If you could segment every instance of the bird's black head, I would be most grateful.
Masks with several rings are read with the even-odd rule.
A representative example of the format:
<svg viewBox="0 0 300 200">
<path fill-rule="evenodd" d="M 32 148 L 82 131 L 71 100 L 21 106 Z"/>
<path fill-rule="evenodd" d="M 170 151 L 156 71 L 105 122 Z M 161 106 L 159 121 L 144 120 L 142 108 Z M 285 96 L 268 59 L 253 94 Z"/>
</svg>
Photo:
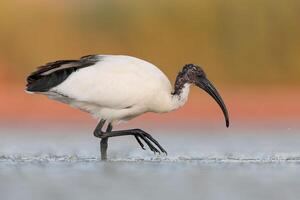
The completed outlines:
<svg viewBox="0 0 300 200">
<path fill-rule="evenodd" d="M 207 92 L 210 96 L 214 98 L 214 100 L 218 103 L 222 110 L 225 118 L 227 128 L 229 125 L 229 118 L 227 109 L 220 95 L 217 90 L 209 80 L 208 80 L 204 71 L 202 68 L 196 65 L 192 64 L 187 64 L 183 66 L 182 71 L 178 73 L 178 75 L 176 79 L 175 88 L 174 94 L 180 94 L 185 84 L 193 84 Z"/>
<path fill-rule="evenodd" d="M 182 75 L 186 80 L 188 83 L 192 84 L 196 84 L 199 79 L 207 77 L 206 76 L 206 75 L 202 68 L 196 65 L 192 64 L 187 64 L 183 66 L 182 71 Z"/>
</svg>

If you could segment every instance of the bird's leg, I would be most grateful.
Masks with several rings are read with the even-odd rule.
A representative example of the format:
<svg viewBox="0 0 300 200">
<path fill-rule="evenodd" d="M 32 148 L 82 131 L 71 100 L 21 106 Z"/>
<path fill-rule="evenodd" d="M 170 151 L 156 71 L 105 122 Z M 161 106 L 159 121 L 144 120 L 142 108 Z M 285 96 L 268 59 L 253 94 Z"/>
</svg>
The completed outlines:
<svg viewBox="0 0 300 200">
<path fill-rule="evenodd" d="M 107 138 L 102 138 L 100 142 L 101 159 L 102 160 L 107 160 L 107 154 L 108 142 L 108 138 L 106 137 Z M 108 124 L 105 134 L 106 133 L 108 133 L 112 131 L 112 127 L 113 128 L 111 123 Z"/>
<path fill-rule="evenodd" d="M 135 136 L 136 139 L 140 146 L 144 149 L 144 145 L 143 144 L 141 141 L 142 140 L 147 144 L 151 151 L 152 151 L 155 153 L 160 153 L 160 151 L 166 154 L 168 154 L 167 153 L 163 147 L 149 134 L 144 131 L 140 129 L 129 129 L 131 130 L 126 130 L 112 131 L 108 132 L 108 131 L 102 135 L 101 136 L 102 140 L 107 138 L 112 137 L 122 136 L 131 135 Z M 154 146 L 156 145 L 157 147 Z M 158 150 L 157 148 L 158 146 Z"/>
<path fill-rule="evenodd" d="M 94 131 L 94 136 L 98 138 L 102 138 L 101 137 L 104 133 L 102 130 L 103 127 L 106 121 L 101 119 Z"/>
<path fill-rule="evenodd" d="M 111 123 L 108 124 L 106 132 L 103 132 L 102 129 L 105 124 L 106 121 L 104 120 L 100 120 L 100 121 L 97 126 L 95 130 L 94 131 L 94 136 L 98 138 L 101 138 L 100 144 L 101 160 L 106 160 L 107 158 L 107 152 L 108 142 L 108 138 L 103 138 L 104 134 L 107 132 L 111 132 L 112 128 L 112 127 Z"/>
</svg>

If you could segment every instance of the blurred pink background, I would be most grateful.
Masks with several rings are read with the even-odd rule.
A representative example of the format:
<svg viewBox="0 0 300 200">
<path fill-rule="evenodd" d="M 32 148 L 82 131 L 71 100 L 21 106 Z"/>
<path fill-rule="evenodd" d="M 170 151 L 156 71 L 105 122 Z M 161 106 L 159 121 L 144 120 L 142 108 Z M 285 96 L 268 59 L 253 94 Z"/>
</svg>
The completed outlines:
<svg viewBox="0 0 300 200">
<path fill-rule="evenodd" d="M 255 124 L 266 125 L 275 125 L 285 123 L 296 126 L 300 118 L 300 59 L 299 1 L 292 0 L 284 1 L 222 1 L 166 1 L 162 2 L 136 1 L 61 1 L 57 2 L 28 0 L 29 1 L 1 1 L 0 6 L 0 23 L 1 27 L 0 38 L 0 114 L 1 126 L 31 126 L 44 125 L 59 126 L 59 124 L 80 125 L 91 125 L 96 123 L 89 115 L 39 95 L 29 95 L 24 92 L 26 76 L 38 66 L 51 61 L 62 59 L 75 59 L 88 54 L 122 54 L 134 56 L 150 61 L 162 69 L 173 83 L 176 75 L 185 63 L 195 63 L 203 66 L 208 76 L 219 90 L 228 108 L 233 126 L 239 126 Z M 195 126 L 200 124 L 204 126 L 225 127 L 223 116 L 218 106 L 209 96 L 195 88 L 191 92 L 188 103 L 178 111 L 161 115 L 149 113 L 134 120 L 129 126 L 135 126 L 142 123 L 155 126 L 185 125 L 189 123 Z"/>
</svg>

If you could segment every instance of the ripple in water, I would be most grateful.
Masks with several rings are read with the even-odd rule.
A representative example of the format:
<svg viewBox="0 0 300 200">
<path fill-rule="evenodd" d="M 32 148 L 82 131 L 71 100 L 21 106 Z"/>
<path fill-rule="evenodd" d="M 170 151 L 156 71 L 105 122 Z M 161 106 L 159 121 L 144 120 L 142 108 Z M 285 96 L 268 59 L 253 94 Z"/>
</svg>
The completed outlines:
<svg viewBox="0 0 300 200">
<path fill-rule="evenodd" d="M 300 155 L 286 155 L 278 154 L 254 156 L 248 156 L 229 154 L 227 155 L 219 155 L 190 156 L 162 156 L 158 155 L 154 156 L 139 157 L 139 156 L 123 158 L 113 158 L 107 160 L 110 162 L 186 162 L 209 163 L 300 163 Z M 49 154 L 45 155 L 37 155 L 33 156 L 21 155 L 0 155 L 0 162 L 2 163 L 46 163 L 80 163 L 101 162 L 100 157 L 86 157 L 75 155 L 54 155 Z"/>
</svg>

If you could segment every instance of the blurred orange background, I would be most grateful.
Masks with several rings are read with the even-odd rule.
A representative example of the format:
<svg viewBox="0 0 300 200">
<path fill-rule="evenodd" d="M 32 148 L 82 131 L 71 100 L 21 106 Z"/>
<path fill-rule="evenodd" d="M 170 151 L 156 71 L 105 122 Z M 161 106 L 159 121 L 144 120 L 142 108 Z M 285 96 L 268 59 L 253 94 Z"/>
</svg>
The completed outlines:
<svg viewBox="0 0 300 200">
<path fill-rule="evenodd" d="M 88 54 L 121 54 L 135 56 L 151 62 L 164 71 L 173 83 L 178 72 L 185 63 L 195 63 L 201 65 L 219 90 L 229 110 L 233 126 L 255 123 L 262 124 L 275 124 L 288 122 L 296 125 L 300 118 L 300 28 L 300 1 L 294 0 L 281 1 L 277 0 L 234 0 L 224 1 L 220 0 L 184 1 L 177 0 L 155 1 L 132 0 L 128 1 L 81 1 L 77 0 L 49 1 L 25 0 L 27 1 L 0 1 L 0 96 L 1 100 L 0 109 L 1 126 L 52 125 L 63 123 L 82 125 L 96 123 L 88 115 L 60 103 L 49 100 L 42 96 L 25 94 L 24 90 L 26 76 L 38 66 L 47 62 L 63 59 L 75 59 Z M 147 114 L 134 120 L 130 127 L 141 123 L 165 126 L 172 124 L 208 124 L 212 126 L 225 127 L 221 111 L 216 103 L 203 92 L 193 88 L 186 106 L 175 112 L 162 115 Z"/>
</svg>

